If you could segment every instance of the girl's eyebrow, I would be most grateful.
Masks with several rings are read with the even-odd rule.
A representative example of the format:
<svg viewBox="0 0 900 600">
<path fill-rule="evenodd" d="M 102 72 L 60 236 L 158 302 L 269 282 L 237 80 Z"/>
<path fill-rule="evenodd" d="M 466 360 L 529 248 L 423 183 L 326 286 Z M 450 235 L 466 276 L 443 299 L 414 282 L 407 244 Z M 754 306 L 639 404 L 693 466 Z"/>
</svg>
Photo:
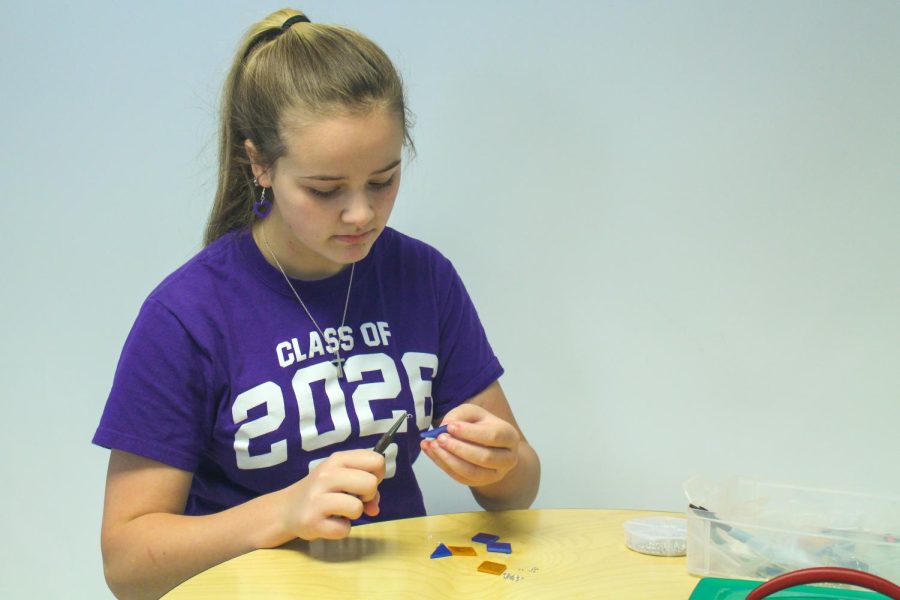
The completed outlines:
<svg viewBox="0 0 900 600">
<path fill-rule="evenodd" d="M 345 176 L 317 175 L 311 176 L 301 176 L 300 179 L 312 179 L 322 181 L 338 181 L 346 179 L 348 178 Z M 384 173 L 394 168 L 400 164 L 402 160 L 398 159 L 386 166 L 371 173 L 370 176 Z"/>
</svg>

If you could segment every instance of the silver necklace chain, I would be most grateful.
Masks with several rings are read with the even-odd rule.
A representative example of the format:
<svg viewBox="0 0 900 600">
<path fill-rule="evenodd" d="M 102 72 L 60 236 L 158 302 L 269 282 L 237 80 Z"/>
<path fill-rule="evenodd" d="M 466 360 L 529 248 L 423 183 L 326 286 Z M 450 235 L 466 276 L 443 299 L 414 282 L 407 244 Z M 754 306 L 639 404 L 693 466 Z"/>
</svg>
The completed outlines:
<svg viewBox="0 0 900 600">
<path fill-rule="evenodd" d="M 295 297 L 321 336 L 324 345 L 325 341 L 325 334 L 299 295 L 277 258 L 269 243 L 264 227 L 261 226 L 260 229 L 265 246 Z M 351 266 L 350 276 L 340 328 L 344 328 L 345 324 L 355 268 L 355 262 Z M 340 345 L 338 344 L 335 349 L 334 353 L 335 357 L 334 363 L 337 370 L 338 378 L 344 378 L 342 364 L 346 360 L 340 357 Z"/>
</svg>

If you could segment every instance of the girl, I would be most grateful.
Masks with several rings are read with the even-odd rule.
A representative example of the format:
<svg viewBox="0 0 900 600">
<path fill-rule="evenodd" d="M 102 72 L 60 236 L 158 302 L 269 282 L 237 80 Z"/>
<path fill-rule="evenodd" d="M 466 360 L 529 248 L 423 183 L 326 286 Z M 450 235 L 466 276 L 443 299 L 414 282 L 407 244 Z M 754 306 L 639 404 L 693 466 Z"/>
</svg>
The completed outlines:
<svg viewBox="0 0 900 600">
<path fill-rule="evenodd" d="M 160 284 L 146 300 L 124 346 L 111 391 L 93 442 L 111 449 L 102 530 L 104 568 L 109 587 L 120 597 L 157 597 L 198 572 L 250 550 L 278 546 L 293 539 L 344 538 L 354 523 L 425 515 L 425 506 L 411 466 L 421 450 L 454 480 L 468 486 L 485 509 L 528 508 L 537 493 L 540 462 L 519 428 L 497 380 L 503 371 L 488 342 L 471 300 L 449 261 L 431 247 L 386 227 L 401 179 L 403 145 L 411 143 L 401 79 L 383 51 L 362 35 L 341 27 L 314 24 L 298 11 L 282 10 L 254 25 L 245 37 L 225 85 L 222 109 L 219 186 L 206 231 L 204 249 Z M 370 449 L 402 414 L 410 415 L 383 456 Z M 443 423 L 450 429 L 435 440 L 421 440 L 418 432 Z"/>
</svg>

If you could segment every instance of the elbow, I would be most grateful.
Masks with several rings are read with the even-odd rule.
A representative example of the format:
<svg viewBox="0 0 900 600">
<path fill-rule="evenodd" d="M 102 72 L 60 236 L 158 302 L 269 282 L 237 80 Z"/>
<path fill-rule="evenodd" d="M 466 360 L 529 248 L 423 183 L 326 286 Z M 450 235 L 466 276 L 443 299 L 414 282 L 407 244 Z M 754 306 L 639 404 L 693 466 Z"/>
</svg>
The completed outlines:
<svg viewBox="0 0 900 600">
<path fill-rule="evenodd" d="M 115 572 L 104 559 L 104 577 L 108 588 L 117 599 L 122 600 L 130 597 L 127 592 L 127 588 L 122 580 L 116 576 Z"/>
<path fill-rule="evenodd" d="M 128 598 L 126 582 L 121 576 L 114 563 L 107 557 L 107 553 L 103 552 L 103 570 L 104 576 L 107 586 L 114 596 L 121 600 Z"/>
<path fill-rule="evenodd" d="M 472 488 L 473 495 L 477 503 L 484 509 L 489 511 L 527 509 L 534 503 L 540 487 L 541 469 L 540 460 L 532 448 L 528 447 L 517 467 L 508 473 L 506 478 L 495 484 L 481 488 Z"/>
<path fill-rule="evenodd" d="M 129 559 L 128 552 L 123 549 L 123 544 L 113 533 L 104 528 L 101 537 L 101 547 L 104 577 L 107 585 L 114 596 L 120 600 L 136 600 L 146 598 L 159 598 L 151 593 L 140 579 L 138 570 L 134 568 L 133 561 Z"/>
<path fill-rule="evenodd" d="M 139 600 L 155 598 L 159 598 L 161 594 L 153 593 L 136 578 L 122 568 L 113 561 L 108 561 L 104 555 L 104 576 L 108 587 L 114 596 L 120 600 Z"/>
<path fill-rule="evenodd" d="M 518 498 L 511 500 L 501 501 L 495 500 L 475 494 L 475 500 L 483 510 L 490 511 L 519 510 L 531 508 L 530 507 L 533 502 L 533 497 L 530 501 L 524 498 Z"/>
<path fill-rule="evenodd" d="M 116 560 L 117 553 L 113 550 L 114 545 L 110 539 L 108 534 L 105 530 L 101 538 L 101 547 L 104 577 L 108 587 L 115 597 L 122 600 L 130 597 L 128 593 L 127 578 L 124 576 L 120 561 Z"/>
<path fill-rule="evenodd" d="M 520 476 L 518 491 L 513 500 L 514 508 L 519 509 L 526 509 L 530 508 L 536 499 L 540 487 L 541 475 L 541 465 L 539 456 L 533 448 L 526 443 L 524 447 L 520 461 L 524 472 Z"/>
</svg>

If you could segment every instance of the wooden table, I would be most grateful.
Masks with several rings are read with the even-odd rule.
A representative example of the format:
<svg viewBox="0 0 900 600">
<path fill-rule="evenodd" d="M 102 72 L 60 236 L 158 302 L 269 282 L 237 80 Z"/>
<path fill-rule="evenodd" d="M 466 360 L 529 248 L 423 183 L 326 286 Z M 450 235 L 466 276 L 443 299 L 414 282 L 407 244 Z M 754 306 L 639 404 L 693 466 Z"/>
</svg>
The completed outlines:
<svg viewBox="0 0 900 600">
<path fill-rule="evenodd" d="M 654 557 L 633 552 L 624 546 L 623 523 L 631 518 L 659 514 L 641 511 L 564 509 L 460 513 L 385 522 L 354 527 L 349 538 L 338 541 L 296 541 L 276 549 L 260 550 L 232 559 L 190 579 L 164 597 L 169 600 L 187 599 L 368 598 L 609 598 L 618 600 L 637 599 L 687 599 L 699 580 L 687 574 L 684 557 Z M 470 541 L 478 532 L 493 533 L 512 545 L 512 555 L 487 553 L 485 545 Z M 477 555 L 430 559 L 431 554 L 438 544 L 475 547 Z M 508 565 L 502 576 L 478 572 L 477 567 L 486 560 Z"/>
</svg>

